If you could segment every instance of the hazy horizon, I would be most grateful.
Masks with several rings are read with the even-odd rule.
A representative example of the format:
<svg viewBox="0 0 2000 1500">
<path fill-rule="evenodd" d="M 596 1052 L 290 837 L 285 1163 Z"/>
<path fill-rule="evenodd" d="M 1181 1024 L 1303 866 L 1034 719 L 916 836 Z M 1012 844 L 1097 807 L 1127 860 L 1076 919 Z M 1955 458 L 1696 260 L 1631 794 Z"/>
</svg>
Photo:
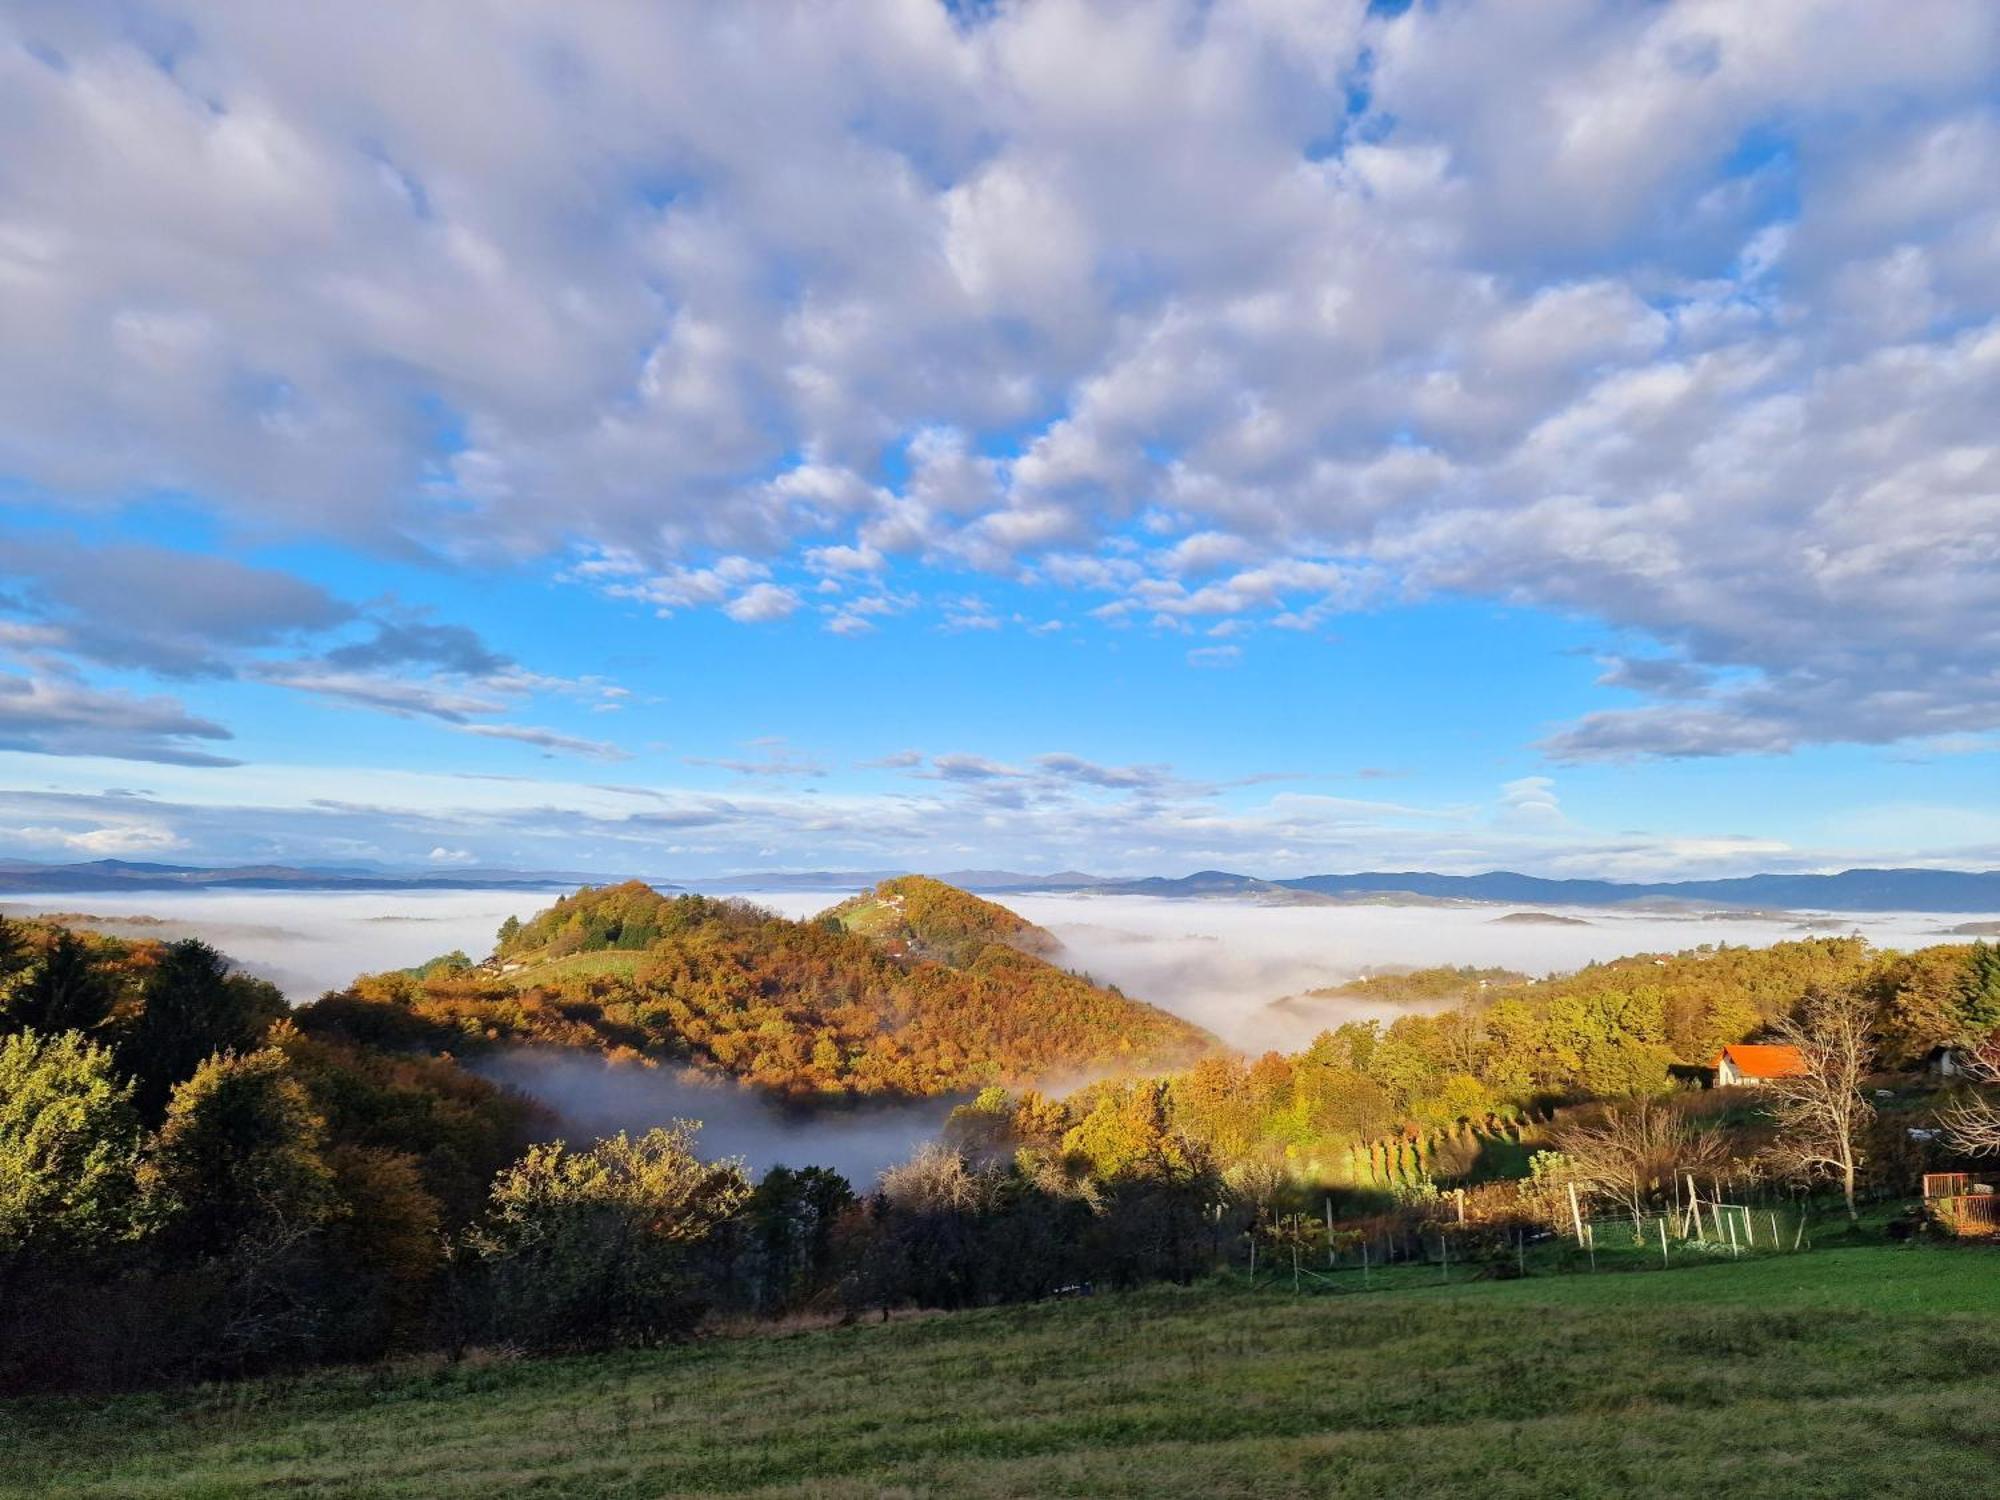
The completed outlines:
<svg viewBox="0 0 2000 1500">
<path fill-rule="evenodd" d="M 1263 1014 L 1272 1001 L 1383 969 L 1448 964 L 1510 967 L 1539 976 L 1626 954 L 1683 950 L 1705 943 L 1766 944 L 1804 935 L 1858 932 L 1880 947 L 1909 947 L 1946 940 L 1944 930 L 1966 920 L 1964 913 L 1657 913 L 1598 907 L 1521 907 L 1502 904 L 1265 906 L 1246 900 L 1012 893 L 992 899 L 1053 932 L 1065 947 L 1058 961 L 1212 1029 L 1236 1046 L 1297 1044 L 1299 1024 Z M 50 893 L 0 899 L 0 913 L 55 911 L 164 918 L 208 940 L 299 1002 L 344 985 L 359 973 L 414 965 L 458 948 L 476 960 L 489 953 L 500 922 L 544 909 L 561 891 L 278 892 L 236 891 Z M 837 903 L 848 892 L 775 890 L 726 893 L 792 918 L 808 917 Z M 1579 925 L 1517 925 L 1497 920 L 1521 909 L 1571 916 Z"/>
</svg>

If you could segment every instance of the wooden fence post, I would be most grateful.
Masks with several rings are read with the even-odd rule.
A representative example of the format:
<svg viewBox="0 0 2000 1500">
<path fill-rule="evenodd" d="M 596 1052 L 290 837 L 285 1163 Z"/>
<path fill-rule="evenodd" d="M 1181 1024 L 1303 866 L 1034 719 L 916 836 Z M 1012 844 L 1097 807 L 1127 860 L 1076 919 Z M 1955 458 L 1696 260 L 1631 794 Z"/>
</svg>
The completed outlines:
<svg viewBox="0 0 2000 1500">
<path fill-rule="evenodd" d="M 1664 1267 L 1670 1266 L 1665 1214 L 1663 1214 L 1658 1222 L 1660 1243 Z"/>
</svg>

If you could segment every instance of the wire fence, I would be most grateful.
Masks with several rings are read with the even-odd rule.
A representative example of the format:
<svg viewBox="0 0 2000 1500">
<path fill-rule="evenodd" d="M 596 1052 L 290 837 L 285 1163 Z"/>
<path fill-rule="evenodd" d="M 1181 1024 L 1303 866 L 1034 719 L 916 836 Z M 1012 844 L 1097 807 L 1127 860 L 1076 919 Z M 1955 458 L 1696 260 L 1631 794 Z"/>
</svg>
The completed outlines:
<svg viewBox="0 0 2000 1500">
<path fill-rule="evenodd" d="M 1662 1268 L 1810 1251 L 1810 1204 L 1759 1205 L 1690 1198 L 1681 1206 L 1585 1215 L 1580 1204 L 1560 1227 L 1532 1222 L 1475 1223 L 1424 1221 L 1376 1222 L 1360 1227 L 1302 1213 L 1261 1217 L 1246 1232 L 1218 1243 L 1220 1267 L 1262 1286 L 1288 1286 L 1297 1291 L 1359 1291 L 1409 1283 L 1414 1275 L 1442 1282 Z"/>
<path fill-rule="evenodd" d="M 1806 1248 L 1807 1215 L 1802 1211 L 1697 1200 L 1684 1207 L 1596 1217 L 1582 1221 L 1580 1243 L 1588 1250 L 1637 1254 L 1657 1258 L 1665 1266 L 1685 1257 L 1711 1258 L 1794 1252 Z"/>
</svg>

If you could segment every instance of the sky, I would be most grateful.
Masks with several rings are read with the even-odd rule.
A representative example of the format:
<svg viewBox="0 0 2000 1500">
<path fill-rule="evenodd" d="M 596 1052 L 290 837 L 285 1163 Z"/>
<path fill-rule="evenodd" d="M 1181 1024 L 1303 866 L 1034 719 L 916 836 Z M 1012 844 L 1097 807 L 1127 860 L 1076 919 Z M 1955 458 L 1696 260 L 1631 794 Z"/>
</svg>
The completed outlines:
<svg viewBox="0 0 2000 1500">
<path fill-rule="evenodd" d="M 1402 867 L 1660 878 L 1873 864 L 2000 866 L 2000 9 L 1983 0 L 1622 3 L 1038 3 L 258 5 L 0 1 L 0 857 L 564 869 L 668 878 L 815 867 L 1297 873 Z"/>
</svg>

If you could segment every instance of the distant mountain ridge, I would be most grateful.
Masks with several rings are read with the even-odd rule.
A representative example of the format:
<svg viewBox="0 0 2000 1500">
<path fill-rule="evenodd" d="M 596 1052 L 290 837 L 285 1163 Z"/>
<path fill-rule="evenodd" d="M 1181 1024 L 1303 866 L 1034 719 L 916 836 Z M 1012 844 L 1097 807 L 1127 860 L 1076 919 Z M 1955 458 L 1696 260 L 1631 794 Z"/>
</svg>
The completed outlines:
<svg viewBox="0 0 2000 1500">
<path fill-rule="evenodd" d="M 982 894 L 1077 893 L 1144 895 L 1172 899 L 1244 897 L 1268 901 L 1361 901 L 1376 897 L 1533 905 L 1608 906 L 1650 901 L 1675 901 L 1720 906 L 1861 912 L 1882 911 L 2000 914 L 2000 872 L 1911 868 L 1854 868 L 1831 874 L 1764 874 L 1708 880 L 1629 882 L 1582 878 L 1554 879 L 1501 870 L 1455 876 L 1425 871 L 1376 871 L 1271 879 L 1213 869 L 1178 877 L 1109 878 L 1072 870 L 1041 874 L 988 869 L 937 872 L 933 878 Z M 375 865 L 266 864 L 206 867 L 109 859 L 63 864 L 0 858 L 0 894 L 245 889 L 312 891 L 546 889 L 612 884 L 628 876 L 592 872 L 514 870 L 478 867 L 416 872 Z M 648 883 L 660 891 L 859 891 L 913 872 L 906 870 L 768 872 Z"/>
<path fill-rule="evenodd" d="M 568 887 L 600 881 L 602 877 L 563 871 L 520 871 L 471 868 L 432 872 L 399 872 L 389 867 L 262 864 L 215 867 L 187 866 L 111 859 L 59 864 L 0 859 L 0 894 L 115 892 L 153 892 L 192 889 L 355 891 L 504 889 L 538 890 Z"/>
<path fill-rule="evenodd" d="M 1923 911 L 1943 913 L 2000 913 L 2000 870 L 1976 871 L 1911 868 L 1855 868 L 1831 874 L 1761 874 L 1705 880 L 1629 882 L 1584 878 L 1550 878 L 1497 870 L 1468 876 L 1422 871 L 1376 871 L 1271 879 L 1211 868 L 1180 877 L 1116 878 L 1067 871 L 1045 876 L 997 870 L 945 872 L 934 878 L 985 894 L 1065 892 L 1189 899 L 1239 896 L 1275 900 L 1317 897 L 1356 901 L 1374 896 L 1523 905 L 1610 906 L 1655 900 L 1755 908 L 1800 908 L 1835 911 Z M 845 883 L 873 884 L 886 877 L 876 872 L 806 872 L 689 882 L 710 889 L 837 888 Z"/>
<path fill-rule="evenodd" d="M 1833 874 L 1764 874 L 1720 879 L 1638 883 L 1588 879 L 1551 879 L 1502 870 L 1464 876 L 1415 871 L 1319 875 L 1272 881 L 1221 871 L 1204 871 L 1182 878 L 1097 883 L 1088 888 L 1099 894 L 1141 894 L 1180 898 L 1299 890 L 1332 897 L 1395 893 L 1425 898 L 1514 904 L 1600 906 L 1667 900 L 1734 906 L 1800 908 L 1847 911 L 2000 912 L 2000 871 L 1856 868 Z"/>
</svg>

